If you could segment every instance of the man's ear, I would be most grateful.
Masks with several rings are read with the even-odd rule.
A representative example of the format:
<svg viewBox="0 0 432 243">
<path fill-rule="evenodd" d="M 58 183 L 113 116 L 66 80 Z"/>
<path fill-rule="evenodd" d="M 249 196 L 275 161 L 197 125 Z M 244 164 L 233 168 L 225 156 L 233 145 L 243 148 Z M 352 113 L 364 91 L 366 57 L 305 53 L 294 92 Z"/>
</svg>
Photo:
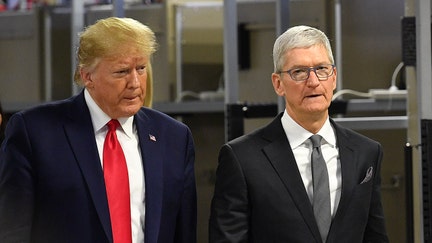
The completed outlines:
<svg viewBox="0 0 432 243">
<path fill-rule="evenodd" d="M 271 80 L 272 78 L 272 82 L 274 89 L 275 93 L 280 96 L 283 96 L 284 94 L 284 90 L 281 84 L 282 80 L 281 79 L 281 74 L 273 73 L 272 72 Z"/>
<path fill-rule="evenodd" d="M 334 68 L 334 72 L 333 77 L 334 75 L 333 84 L 334 82 L 333 89 L 334 90 L 336 90 L 337 86 L 337 70 L 335 66 Z"/>
<path fill-rule="evenodd" d="M 84 68 L 81 68 L 80 71 L 81 80 L 82 80 L 85 87 L 90 88 L 93 86 L 92 75 L 90 74 L 93 74 Z"/>
</svg>

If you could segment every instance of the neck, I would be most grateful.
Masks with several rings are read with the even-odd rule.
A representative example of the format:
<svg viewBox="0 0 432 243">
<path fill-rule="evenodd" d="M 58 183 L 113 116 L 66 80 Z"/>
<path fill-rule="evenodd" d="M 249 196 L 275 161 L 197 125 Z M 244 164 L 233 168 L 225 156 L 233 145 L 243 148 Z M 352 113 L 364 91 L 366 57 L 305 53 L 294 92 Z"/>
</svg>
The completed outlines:
<svg viewBox="0 0 432 243">
<path fill-rule="evenodd" d="M 324 125 L 328 117 L 328 112 L 326 111 L 327 112 L 317 114 L 315 113 L 308 113 L 301 116 L 293 114 L 289 114 L 293 120 L 306 130 L 314 134 L 315 134 L 320 131 L 320 130 Z"/>
</svg>

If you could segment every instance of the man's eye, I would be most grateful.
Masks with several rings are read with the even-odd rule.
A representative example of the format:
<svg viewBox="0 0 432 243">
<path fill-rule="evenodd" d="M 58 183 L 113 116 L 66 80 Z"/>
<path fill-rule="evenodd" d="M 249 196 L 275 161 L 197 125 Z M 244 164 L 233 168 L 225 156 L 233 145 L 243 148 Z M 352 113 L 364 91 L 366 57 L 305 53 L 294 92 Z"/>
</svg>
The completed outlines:
<svg viewBox="0 0 432 243">
<path fill-rule="evenodd" d="M 294 69 L 293 71 L 292 69 L 292 74 L 293 74 L 297 75 L 302 74 L 307 72 L 307 69 Z"/>
<path fill-rule="evenodd" d="M 146 66 L 140 66 L 136 67 L 136 69 L 137 73 L 141 75 L 145 73 L 146 73 Z"/>
<path fill-rule="evenodd" d="M 318 66 L 317 65 L 316 70 L 323 70 L 324 71 L 330 69 L 326 66 Z"/>
<path fill-rule="evenodd" d="M 127 74 L 129 71 L 126 69 L 122 70 L 116 71 L 117 74 Z"/>
</svg>

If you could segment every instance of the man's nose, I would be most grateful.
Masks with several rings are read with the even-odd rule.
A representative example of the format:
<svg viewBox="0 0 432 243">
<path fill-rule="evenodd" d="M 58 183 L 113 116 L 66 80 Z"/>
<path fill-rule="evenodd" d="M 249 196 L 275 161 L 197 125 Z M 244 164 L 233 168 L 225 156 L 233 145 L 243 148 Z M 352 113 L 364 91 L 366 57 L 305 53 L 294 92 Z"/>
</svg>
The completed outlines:
<svg viewBox="0 0 432 243">
<path fill-rule="evenodd" d="M 128 82 L 130 86 L 136 88 L 134 87 L 139 87 L 140 85 L 140 83 L 139 74 L 137 70 L 133 69 L 131 72 L 129 81 Z"/>
<path fill-rule="evenodd" d="M 316 72 L 316 70 L 311 68 L 311 69 L 307 70 L 309 71 L 309 73 L 308 77 L 306 81 L 308 85 L 316 85 L 320 83 L 320 81 Z"/>
</svg>

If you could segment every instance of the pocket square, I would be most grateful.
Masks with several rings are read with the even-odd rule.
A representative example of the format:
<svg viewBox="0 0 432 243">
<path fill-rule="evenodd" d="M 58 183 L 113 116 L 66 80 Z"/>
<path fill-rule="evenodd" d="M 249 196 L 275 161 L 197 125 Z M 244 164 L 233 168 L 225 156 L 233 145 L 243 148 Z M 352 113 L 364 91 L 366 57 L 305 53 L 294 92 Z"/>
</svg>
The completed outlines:
<svg viewBox="0 0 432 243">
<path fill-rule="evenodd" d="M 372 179 L 373 171 L 373 167 L 371 167 L 373 166 L 369 167 L 366 173 L 366 176 L 365 177 L 360 184 L 366 183 L 366 182 L 370 181 L 371 177 Z"/>
</svg>

